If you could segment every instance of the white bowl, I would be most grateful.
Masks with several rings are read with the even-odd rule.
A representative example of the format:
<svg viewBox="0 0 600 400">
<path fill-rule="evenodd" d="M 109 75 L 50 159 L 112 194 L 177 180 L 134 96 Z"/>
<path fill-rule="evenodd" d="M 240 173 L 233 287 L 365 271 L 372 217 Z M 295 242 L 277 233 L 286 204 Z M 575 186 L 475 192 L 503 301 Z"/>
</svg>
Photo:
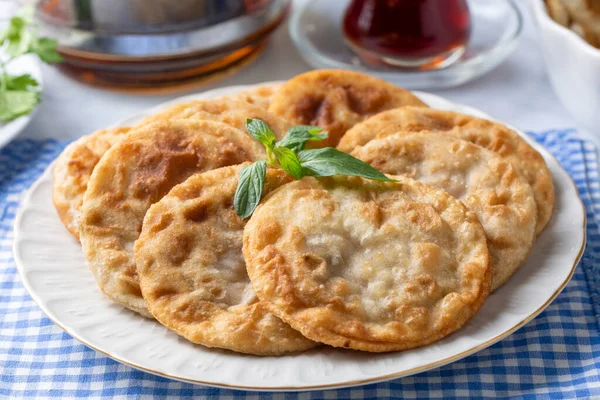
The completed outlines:
<svg viewBox="0 0 600 400">
<path fill-rule="evenodd" d="M 571 114 L 578 124 L 593 134 L 600 135 L 600 50 L 590 45 L 572 31 L 562 26 L 549 17 L 543 0 L 531 0 L 533 15 L 539 30 L 543 53 L 549 77 L 555 92 L 565 107 Z"/>
</svg>

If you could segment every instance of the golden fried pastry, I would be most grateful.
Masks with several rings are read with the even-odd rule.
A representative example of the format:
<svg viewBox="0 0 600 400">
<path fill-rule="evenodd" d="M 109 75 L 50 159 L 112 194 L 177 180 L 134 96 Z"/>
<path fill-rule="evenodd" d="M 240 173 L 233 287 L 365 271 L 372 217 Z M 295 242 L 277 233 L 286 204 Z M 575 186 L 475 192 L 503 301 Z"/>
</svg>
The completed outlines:
<svg viewBox="0 0 600 400">
<path fill-rule="evenodd" d="M 492 276 L 485 235 L 476 215 L 459 201 L 443 191 L 402 176 L 395 177 L 399 182 L 376 182 L 354 177 L 336 177 L 320 179 L 307 178 L 287 184 L 271 193 L 255 211 L 244 229 L 244 256 L 252 284 L 262 304 L 309 339 L 340 347 L 376 352 L 410 349 L 434 342 L 460 328 L 476 313 L 488 295 Z"/>
<path fill-rule="evenodd" d="M 238 101 L 223 99 L 211 99 L 207 100 L 195 100 L 185 103 L 176 104 L 165 109 L 153 115 L 147 117 L 139 124 L 142 125 L 159 121 L 181 119 L 210 120 L 225 123 L 246 132 L 246 121 L 250 118 L 257 118 L 265 121 L 274 132 L 277 139 L 281 139 L 292 125 L 287 121 L 269 112 L 264 108 L 242 101 Z"/>
<path fill-rule="evenodd" d="M 515 132 L 501 124 L 478 118 L 453 112 L 414 107 L 403 107 L 381 113 L 357 125 L 347 132 L 337 148 L 343 151 L 351 152 L 358 146 L 364 145 L 371 140 L 395 134 L 429 133 L 434 132 L 448 134 L 470 142 L 486 148 L 498 154 L 513 165 L 518 172 L 523 175 L 532 187 L 537 209 L 536 235 L 540 233 L 551 219 L 555 199 L 552 176 L 542 156 Z"/>
<path fill-rule="evenodd" d="M 568 28 L 570 24 L 570 16 L 568 11 L 564 5 L 561 0 L 546 0 L 546 4 L 548 12 L 552 19 L 553 19 L 560 24 Z"/>
<path fill-rule="evenodd" d="M 299 75 L 291 79 L 282 85 L 273 98 L 269 110 L 295 124 L 307 124 L 320 126 L 329 133 L 329 139 L 312 143 L 316 146 L 331 146 L 335 147 L 346 131 L 364 119 L 385 110 L 407 105 L 422 106 L 427 106 L 410 92 L 379 79 L 361 73 L 342 70 L 317 70 Z"/>
<path fill-rule="evenodd" d="M 79 235 L 78 220 L 84 194 L 92 171 L 104 153 L 130 131 L 130 127 L 120 127 L 101 130 L 90 135 L 84 136 L 67 146 L 57 159 L 53 171 L 53 202 L 61 220 L 70 233 L 78 239 Z"/>
<path fill-rule="evenodd" d="M 600 47 L 600 2 L 597 0 L 561 0 L 561 3 L 568 12 L 571 18 L 571 28 L 593 46 Z"/>
<path fill-rule="evenodd" d="M 276 84 L 262 85 L 258 87 L 235 94 L 220 97 L 217 99 L 223 99 L 247 102 L 263 109 L 267 111 L 276 92 L 281 86 L 281 84 L 277 83 Z"/>
<path fill-rule="evenodd" d="M 53 172 L 54 181 L 53 190 L 53 200 L 60 218 L 67 228 L 75 237 L 79 239 L 78 219 L 79 211 L 89 178 L 95 166 L 106 151 L 132 128 L 125 127 L 102 130 L 88 136 L 83 137 L 67 147 L 58 159 Z M 162 120 L 191 118 L 201 120 L 210 120 L 225 123 L 245 131 L 246 118 L 259 118 L 267 122 L 278 138 L 282 137 L 291 125 L 282 119 L 266 111 L 267 105 L 258 105 L 277 85 L 261 87 L 232 96 L 230 100 L 200 100 L 173 106 L 155 115 L 147 117 L 141 125 L 147 124 Z M 258 103 L 254 105 L 232 100 L 239 96 L 239 100 Z"/>
<path fill-rule="evenodd" d="M 371 141 L 355 150 L 352 155 L 370 164 L 385 174 L 404 175 L 441 189 L 460 200 L 477 215 L 487 237 L 493 272 L 492 290 L 495 290 L 507 281 L 527 257 L 534 241 L 537 210 L 530 185 L 511 165 L 493 152 L 471 143 L 443 134 L 393 135 Z"/>
<path fill-rule="evenodd" d="M 264 148 L 246 133 L 225 124 L 209 121 L 182 120 L 159 122 L 136 128 L 104 155 L 92 173 L 84 198 L 80 221 L 80 237 L 86 260 L 101 290 L 111 299 L 146 316 L 150 315 L 141 294 L 133 256 L 133 246 L 139 235 L 144 216 L 149 207 L 160 199 L 174 186 L 182 182 L 194 173 L 206 171 L 221 167 L 264 158 Z"/>
<path fill-rule="evenodd" d="M 159 322 L 192 342 L 211 347 L 225 348 L 244 353 L 263 355 L 275 355 L 308 349 L 316 345 L 266 310 L 258 301 L 247 274 L 242 252 L 242 234 L 246 222 L 237 215 L 232 204 L 240 172 L 244 165 L 236 165 L 194 175 L 175 187 L 146 213 L 140 237 L 135 245 L 135 256 L 142 293 L 150 311 Z M 290 181 L 290 177 L 281 170 L 268 169 L 264 194 Z"/>
</svg>

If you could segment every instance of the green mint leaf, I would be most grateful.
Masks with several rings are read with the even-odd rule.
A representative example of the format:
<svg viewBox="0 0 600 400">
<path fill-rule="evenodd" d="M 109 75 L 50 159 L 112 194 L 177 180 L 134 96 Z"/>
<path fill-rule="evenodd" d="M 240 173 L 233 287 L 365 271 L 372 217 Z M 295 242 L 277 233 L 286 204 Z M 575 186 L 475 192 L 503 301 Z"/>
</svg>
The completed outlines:
<svg viewBox="0 0 600 400">
<path fill-rule="evenodd" d="M 243 168 L 240 174 L 237 187 L 234 198 L 234 207 L 238 216 L 244 219 L 250 216 L 259 203 L 260 202 L 264 186 L 266 173 L 266 160 L 261 160 Z"/>
<path fill-rule="evenodd" d="M 57 41 L 53 39 L 45 38 L 39 38 L 31 43 L 29 51 L 37 55 L 40 59 L 42 61 L 48 64 L 57 63 L 63 61 L 63 57 L 57 52 Z"/>
<path fill-rule="evenodd" d="M 25 74 L 21 75 L 6 75 L 6 89 L 9 91 L 24 91 L 31 90 L 31 88 L 36 88 L 40 84 L 29 74 Z"/>
<path fill-rule="evenodd" d="M 271 147 L 272 148 L 267 147 L 267 164 L 270 165 L 277 167 L 279 167 L 279 164 L 276 156 L 274 153 L 275 146 Z"/>
<path fill-rule="evenodd" d="M 0 121 L 7 122 L 29 113 L 33 110 L 40 100 L 38 92 L 32 91 L 2 91 L 0 94 Z"/>
<path fill-rule="evenodd" d="M 298 152 L 298 158 L 302 166 L 303 174 L 307 176 L 321 177 L 337 175 L 357 176 L 369 179 L 381 181 L 393 181 L 379 171 L 370 165 L 348 154 L 329 147 L 320 149 L 305 150 Z"/>
<path fill-rule="evenodd" d="M 297 152 L 304 149 L 307 141 L 325 140 L 328 136 L 327 132 L 320 133 L 324 130 L 318 126 L 301 125 L 290 128 L 284 137 L 278 143 L 279 146 L 285 147 Z"/>
<path fill-rule="evenodd" d="M 275 144 L 276 138 L 273 132 L 269 126 L 263 121 L 259 119 L 247 119 L 246 128 L 249 134 L 262 143 L 267 149 L 271 149 Z"/>
<path fill-rule="evenodd" d="M 303 174 L 302 167 L 296 155 L 293 151 L 288 148 L 277 145 L 273 149 L 273 153 L 277 159 L 282 169 L 295 178 L 298 179 L 302 178 Z"/>
</svg>

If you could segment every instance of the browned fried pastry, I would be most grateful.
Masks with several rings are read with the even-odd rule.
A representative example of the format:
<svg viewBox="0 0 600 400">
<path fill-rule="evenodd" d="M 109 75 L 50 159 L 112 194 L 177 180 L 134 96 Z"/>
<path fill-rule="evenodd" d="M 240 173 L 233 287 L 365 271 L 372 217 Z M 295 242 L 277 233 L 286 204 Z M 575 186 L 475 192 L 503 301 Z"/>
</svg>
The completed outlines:
<svg viewBox="0 0 600 400">
<path fill-rule="evenodd" d="M 61 220 L 70 233 L 79 239 L 78 217 L 89 178 L 95 166 L 107 150 L 129 132 L 129 126 L 101 130 L 87 136 L 82 137 L 69 145 L 65 149 L 57 159 L 53 171 L 53 202 Z"/>
<path fill-rule="evenodd" d="M 402 176 L 395 182 L 366 181 L 360 178 L 337 176 L 323 179 L 307 178 L 287 184 L 271 193 L 257 209 L 244 229 L 244 254 L 250 279 L 260 300 L 269 310 L 310 339 L 335 346 L 375 352 L 402 350 L 429 344 L 457 330 L 476 313 L 488 295 L 491 283 L 491 270 L 485 235 L 477 217 L 459 201 L 443 191 Z"/>
<path fill-rule="evenodd" d="M 245 132 L 247 119 L 252 118 L 260 119 L 266 122 L 274 132 L 277 139 L 281 139 L 292 124 L 269 112 L 265 109 L 259 106 L 243 101 L 237 101 L 229 99 L 209 99 L 207 100 L 195 100 L 185 103 L 176 104 L 144 119 L 140 125 L 159 121 L 181 119 L 211 120 L 225 123 Z"/>
<path fill-rule="evenodd" d="M 570 17 L 568 11 L 565 7 L 561 0 L 546 0 L 546 4 L 548 12 L 552 19 L 553 19 L 560 24 L 566 27 L 570 27 Z"/>
<path fill-rule="evenodd" d="M 264 151 L 261 145 L 247 134 L 226 124 L 210 121 L 183 120 L 159 122 L 136 128 L 107 152 L 96 166 L 91 176 L 84 198 L 80 221 L 80 237 L 86 260 L 104 294 L 115 301 L 146 316 L 150 315 L 141 294 L 133 256 L 133 246 L 139 235 L 144 216 L 148 208 L 163 197 L 172 187 L 182 182 L 192 174 L 247 161 L 264 158 Z"/>
<path fill-rule="evenodd" d="M 194 175 L 175 187 L 146 213 L 141 234 L 135 245 L 135 256 L 142 293 L 150 311 L 163 325 L 191 341 L 205 346 L 230 349 L 239 352 L 262 355 L 275 355 L 308 349 L 316 345 L 266 310 L 259 302 L 250 283 L 242 253 L 242 234 L 246 222 L 237 215 L 232 204 L 242 164 Z M 289 181 L 290 177 L 281 170 L 268 169 L 265 181 L 265 194 Z"/>
<path fill-rule="evenodd" d="M 115 143 L 123 137 L 131 128 L 127 127 L 102 130 L 88 136 L 83 137 L 66 148 L 58 159 L 54 171 L 53 201 L 61 219 L 67 228 L 75 237 L 79 237 L 77 222 L 79 211 L 88 180 L 95 166 L 104 153 Z M 246 118 L 259 118 L 267 122 L 280 139 L 291 125 L 282 119 L 267 112 L 266 107 L 257 105 L 273 89 L 269 85 L 231 96 L 230 100 L 200 100 L 173 106 L 157 114 L 146 118 L 141 124 L 146 124 L 165 120 L 190 118 L 200 120 L 210 120 L 225 123 L 245 131 Z M 234 97 L 257 104 L 253 105 L 238 101 L 233 101 Z"/>
<path fill-rule="evenodd" d="M 307 124 L 320 126 L 329 132 L 328 140 L 313 143 L 320 146 L 331 146 L 335 147 L 346 131 L 359 122 L 370 116 L 389 109 L 407 105 L 422 106 L 427 106 L 410 92 L 379 79 L 360 73 L 342 70 L 317 70 L 296 76 L 282 85 L 273 98 L 269 110 L 295 124 Z"/>
<path fill-rule="evenodd" d="M 542 156 L 515 132 L 503 125 L 479 118 L 458 113 L 427 108 L 407 107 L 402 107 L 381 113 L 368 119 L 349 130 L 340 143 L 338 147 L 341 151 L 351 152 L 358 146 L 363 146 L 371 140 L 388 136 L 394 134 L 430 133 L 434 132 L 448 134 L 470 142 L 486 148 L 498 154 L 513 165 L 518 172 L 524 176 L 533 189 L 537 210 L 536 234 L 540 233 L 551 219 L 555 199 L 552 176 Z"/>
<path fill-rule="evenodd" d="M 368 163 L 387 174 L 404 175 L 441 189 L 460 200 L 470 209 L 475 212 L 486 234 L 493 270 L 492 290 L 495 290 L 507 281 L 527 257 L 534 241 L 537 209 L 534 201 L 531 187 L 521 175 L 517 173 L 513 166 L 491 151 L 457 138 L 442 134 L 415 134 L 406 136 L 397 134 L 374 140 L 355 150 L 352 155 Z"/>
<path fill-rule="evenodd" d="M 281 84 L 277 83 L 276 84 L 262 85 L 253 89 L 247 90 L 239 93 L 223 96 L 219 99 L 224 99 L 247 102 L 263 109 L 267 111 L 277 90 L 280 88 Z"/>
<path fill-rule="evenodd" d="M 600 16 L 600 1 L 596 0 L 585 0 L 586 7 L 587 7 L 590 12 L 596 14 L 596 16 Z"/>
<path fill-rule="evenodd" d="M 546 7 L 551 18 L 561 25 L 565 26 L 575 32 L 591 45 L 595 47 L 600 47 L 600 1 L 596 0 L 546 0 Z"/>
<path fill-rule="evenodd" d="M 600 3 L 596 0 L 560 0 L 569 13 L 573 23 L 579 25 L 584 33 L 584 39 L 594 46 L 598 47 L 600 40 Z"/>
</svg>

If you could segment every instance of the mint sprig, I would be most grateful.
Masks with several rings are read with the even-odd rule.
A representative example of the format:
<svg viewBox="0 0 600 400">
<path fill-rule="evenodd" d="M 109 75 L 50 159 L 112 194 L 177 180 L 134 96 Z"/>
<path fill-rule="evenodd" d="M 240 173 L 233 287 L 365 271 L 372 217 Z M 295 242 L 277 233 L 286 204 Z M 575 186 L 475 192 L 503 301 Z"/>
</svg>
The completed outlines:
<svg viewBox="0 0 600 400">
<path fill-rule="evenodd" d="M 273 150 L 273 154 L 274 154 L 278 161 L 278 163 L 274 166 L 279 166 L 285 171 L 289 174 L 293 176 L 294 178 L 299 179 L 303 177 L 303 169 L 301 163 L 298 158 L 294 151 L 285 147 L 276 146 Z"/>
<path fill-rule="evenodd" d="M 246 126 L 248 133 L 264 145 L 267 153 L 267 160 L 260 160 L 242 169 L 234 198 L 234 206 L 237 214 L 242 218 L 246 218 L 250 216 L 260 202 L 265 182 L 267 164 L 282 169 L 296 179 L 300 179 L 305 176 L 324 177 L 336 175 L 357 176 L 373 180 L 388 181 L 392 180 L 370 165 L 334 148 L 325 148 L 304 150 L 308 141 L 322 140 L 327 138 L 327 133 L 318 127 L 301 125 L 292 127 L 280 141 L 276 141 L 276 137 L 268 125 L 264 121 L 257 119 L 248 119 Z"/>
<path fill-rule="evenodd" d="M 324 177 L 336 175 L 357 176 L 373 180 L 384 181 L 391 181 L 385 175 L 370 165 L 348 154 L 333 148 L 328 147 L 319 149 L 307 150 L 299 151 L 298 158 L 302 167 L 303 176 Z"/>
<path fill-rule="evenodd" d="M 297 151 L 304 150 L 307 141 L 312 141 L 323 140 L 328 137 L 328 133 L 320 133 L 324 130 L 320 127 L 304 125 L 298 125 L 290 128 L 284 137 L 278 143 L 279 146 L 289 148 L 290 150 Z"/>
<path fill-rule="evenodd" d="M 62 61 L 62 57 L 56 52 L 57 44 L 55 40 L 38 36 L 37 29 L 32 23 L 33 9 L 25 8 L 17 15 L 11 18 L 7 28 L 0 33 L 0 122 L 7 122 L 30 113 L 40 101 L 39 84 L 31 75 L 12 75 L 7 72 L 7 66 L 15 59 L 26 54 L 35 54 L 44 62 L 49 64 Z"/>
<path fill-rule="evenodd" d="M 273 132 L 267 124 L 263 121 L 259 119 L 247 119 L 246 124 L 246 128 L 248 133 L 264 145 L 268 149 L 272 149 L 276 142 L 276 138 Z"/>
<path fill-rule="evenodd" d="M 250 216 L 260 201 L 263 191 L 266 173 L 266 160 L 260 160 L 242 169 L 238 183 L 238 187 L 234 197 L 234 205 L 236 212 L 240 217 L 245 218 Z M 239 190 L 241 186 L 244 190 Z"/>
</svg>

